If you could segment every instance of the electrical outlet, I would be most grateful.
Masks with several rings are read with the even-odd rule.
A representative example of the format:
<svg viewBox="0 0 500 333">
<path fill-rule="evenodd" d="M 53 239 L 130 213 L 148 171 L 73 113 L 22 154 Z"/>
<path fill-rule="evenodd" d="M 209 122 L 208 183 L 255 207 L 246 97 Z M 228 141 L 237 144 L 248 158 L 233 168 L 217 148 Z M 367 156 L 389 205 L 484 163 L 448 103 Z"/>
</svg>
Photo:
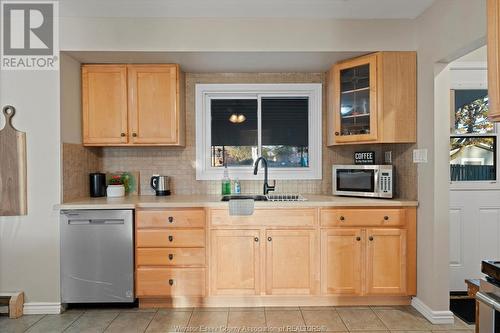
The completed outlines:
<svg viewBox="0 0 500 333">
<path fill-rule="evenodd" d="M 384 152 L 384 163 L 387 164 L 392 164 L 392 151 L 388 151 Z"/>
<path fill-rule="evenodd" d="M 428 162 L 427 153 L 427 149 L 414 149 L 413 152 L 413 162 L 416 163 L 426 163 Z"/>
</svg>

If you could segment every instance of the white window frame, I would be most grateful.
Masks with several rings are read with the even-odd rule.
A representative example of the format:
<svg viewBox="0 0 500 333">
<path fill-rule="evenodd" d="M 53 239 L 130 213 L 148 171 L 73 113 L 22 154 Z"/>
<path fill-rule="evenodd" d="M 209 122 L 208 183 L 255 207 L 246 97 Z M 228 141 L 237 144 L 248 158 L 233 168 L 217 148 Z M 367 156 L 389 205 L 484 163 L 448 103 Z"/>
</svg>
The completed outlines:
<svg viewBox="0 0 500 333">
<path fill-rule="evenodd" d="M 211 132 L 210 101 L 215 98 L 242 99 L 258 99 L 258 147 L 260 156 L 261 142 L 261 108 L 260 97 L 308 97 L 309 102 L 308 125 L 308 141 L 309 167 L 293 168 L 269 168 L 269 179 L 284 180 L 322 179 L 322 83 L 301 83 L 299 84 L 196 84 L 195 91 L 196 137 L 196 180 L 220 180 L 223 176 L 223 167 L 211 167 Z M 258 180 L 262 178 L 262 173 L 257 176 L 253 176 L 253 166 L 246 167 L 228 167 L 231 179 L 237 178 L 241 180 Z"/>
<path fill-rule="evenodd" d="M 459 74 L 455 79 L 452 77 L 450 88 L 450 94 L 452 89 L 453 90 L 482 89 L 488 89 L 487 81 L 486 77 L 487 65 L 485 62 L 471 62 L 467 63 L 456 63 L 450 69 L 450 71 L 461 71 L 465 73 L 470 70 L 472 74 L 466 76 L 473 76 L 474 80 L 463 79 Z M 457 135 L 460 136 L 471 136 L 475 137 L 480 136 L 496 136 L 496 154 L 495 158 L 496 164 L 496 181 L 450 181 L 449 189 L 453 191 L 472 190 L 500 190 L 500 123 L 494 123 L 494 133 L 481 134 L 473 133 L 469 135 Z M 454 124 L 450 124 L 450 128 L 453 128 Z M 454 136 L 451 133 L 450 137 Z"/>
</svg>

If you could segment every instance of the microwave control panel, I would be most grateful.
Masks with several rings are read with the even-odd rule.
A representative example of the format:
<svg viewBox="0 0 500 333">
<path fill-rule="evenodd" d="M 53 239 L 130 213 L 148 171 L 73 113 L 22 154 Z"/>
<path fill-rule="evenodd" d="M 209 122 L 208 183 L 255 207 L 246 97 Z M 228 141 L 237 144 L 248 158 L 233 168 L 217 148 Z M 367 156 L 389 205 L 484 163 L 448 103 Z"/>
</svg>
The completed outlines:
<svg viewBox="0 0 500 333">
<path fill-rule="evenodd" d="M 392 180 L 392 172 L 381 172 L 380 179 L 380 189 L 382 193 L 392 193 L 392 185 L 393 187 Z"/>
</svg>

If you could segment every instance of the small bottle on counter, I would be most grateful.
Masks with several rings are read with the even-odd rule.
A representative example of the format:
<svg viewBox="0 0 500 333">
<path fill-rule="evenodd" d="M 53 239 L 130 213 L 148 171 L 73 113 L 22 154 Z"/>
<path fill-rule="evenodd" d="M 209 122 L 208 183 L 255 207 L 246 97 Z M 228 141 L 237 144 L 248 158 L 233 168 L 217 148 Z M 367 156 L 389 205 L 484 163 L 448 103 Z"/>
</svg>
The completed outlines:
<svg viewBox="0 0 500 333">
<path fill-rule="evenodd" d="M 234 182 L 234 194 L 241 194 L 241 186 L 240 182 L 238 178 L 236 178 Z"/>
<path fill-rule="evenodd" d="M 222 182 L 222 195 L 227 195 L 231 194 L 231 181 L 229 177 L 229 173 L 226 165 L 224 169 L 224 172 Z"/>
</svg>

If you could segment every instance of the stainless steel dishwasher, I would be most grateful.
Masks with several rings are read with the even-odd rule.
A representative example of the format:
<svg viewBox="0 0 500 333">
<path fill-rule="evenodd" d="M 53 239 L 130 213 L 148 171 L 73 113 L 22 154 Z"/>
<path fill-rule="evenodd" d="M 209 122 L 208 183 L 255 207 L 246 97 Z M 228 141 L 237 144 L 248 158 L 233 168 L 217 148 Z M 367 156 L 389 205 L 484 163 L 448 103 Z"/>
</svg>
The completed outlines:
<svg viewBox="0 0 500 333">
<path fill-rule="evenodd" d="M 60 224 L 61 280 L 61 303 L 67 303 L 134 302 L 134 265 L 133 210 L 63 210 L 61 214 Z"/>
</svg>

